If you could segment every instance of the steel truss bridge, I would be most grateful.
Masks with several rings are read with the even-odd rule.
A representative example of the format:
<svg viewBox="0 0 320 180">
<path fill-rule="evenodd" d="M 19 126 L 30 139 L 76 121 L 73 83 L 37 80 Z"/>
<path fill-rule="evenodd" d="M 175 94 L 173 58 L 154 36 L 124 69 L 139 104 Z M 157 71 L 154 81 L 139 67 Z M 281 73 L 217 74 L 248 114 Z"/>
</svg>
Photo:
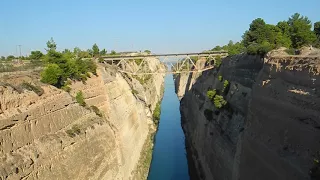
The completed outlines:
<svg viewBox="0 0 320 180">
<path fill-rule="evenodd" d="M 102 56 L 104 63 L 116 67 L 117 71 L 133 75 L 159 74 L 165 74 L 169 73 L 174 74 L 185 73 L 198 72 L 202 72 L 214 68 L 214 62 L 218 56 L 222 58 L 228 56 L 228 53 L 225 51 L 209 51 L 211 52 L 193 53 L 188 53 L 166 54 L 148 54 L 130 55 Z M 167 68 L 146 68 L 151 61 L 155 61 L 156 59 L 160 60 L 162 63 L 166 64 Z M 201 60 L 202 64 L 195 62 Z"/>
</svg>

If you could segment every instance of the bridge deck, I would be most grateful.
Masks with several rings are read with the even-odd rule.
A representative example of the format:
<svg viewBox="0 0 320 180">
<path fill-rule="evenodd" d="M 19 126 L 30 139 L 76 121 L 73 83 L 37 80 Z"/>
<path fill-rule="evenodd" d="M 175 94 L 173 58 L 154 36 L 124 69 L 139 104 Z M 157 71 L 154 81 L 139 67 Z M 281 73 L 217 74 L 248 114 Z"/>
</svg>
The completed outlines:
<svg viewBox="0 0 320 180">
<path fill-rule="evenodd" d="M 103 56 L 101 57 L 105 60 L 126 59 L 137 59 L 151 57 L 165 57 L 186 56 L 202 56 L 204 57 L 212 55 L 227 55 L 228 52 L 226 51 L 213 51 L 215 52 L 211 52 L 195 53 L 183 53 L 165 54 L 158 54 L 140 55 L 123 55 L 107 56 Z"/>
</svg>

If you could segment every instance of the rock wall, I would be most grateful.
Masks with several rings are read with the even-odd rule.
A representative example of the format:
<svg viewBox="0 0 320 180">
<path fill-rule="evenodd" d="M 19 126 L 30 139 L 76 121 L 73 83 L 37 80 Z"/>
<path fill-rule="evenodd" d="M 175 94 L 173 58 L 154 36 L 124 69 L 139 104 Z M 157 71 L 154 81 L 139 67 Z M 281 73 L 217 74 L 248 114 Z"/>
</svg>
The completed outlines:
<svg viewBox="0 0 320 180">
<path fill-rule="evenodd" d="M 189 91 L 186 91 L 181 101 L 180 109 L 182 117 L 182 124 L 186 138 L 186 144 L 190 169 L 191 179 L 213 179 L 217 180 L 228 179 L 263 179 L 318 179 L 320 172 L 319 162 L 320 156 L 320 94 L 318 90 L 320 88 L 319 69 L 320 61 L 308 59 L 264 59 L 256 56 L 238 55 L 225 58 L 220 67 L 203 73 Z M 227 100 L 227 104 L 220 109 L 207 97 L 207 91 L 214 89 Z M 222 93 L 224 80 L 228 80 L 229 86 Z M 223 81 L 218 80 L 220 75 Z"/>
<path fill-rule="evenodd" d="M 143 84 L 131 77 L 118 73 L 109 65 L 104 66 L 98 65 L 98 76 L 93 75 L 85 83 L 79 82 L 72 82 L 70 94 L 54 87 L 41 84 L 37 81 L 28 79 L 31 83 L 40 84 L 44 91 L 40 97 L 32 91 L 25 90 L 19 93 L 10 83 L 18 82 L 17 78 L 8 78 L 6 83 L 0 85 L 0 179 L 105 179 L 144 179 L 149 169 L 137 170 L 141 158 L 140 154 L 144 152 L 143 145 L 148 141 L 148 137 L 156 130 L 152 118 L 152 112 L 157 103 L 162 97 L 161 87 L 164 82 L 164 76 L 152 76 Z M 74 97 L 82 90 L 87 107 L 83 107 L 78 104 Z M 154 59 L 148 62 L 149 68 L 165 68 L 160 62 Z M 101 113 L 96 113 L 91 106 L 96 106 Z M 143 88 L 133 90 L 137 86 Z M 143 100 L 137 96 L 144 96 Z"/>
</svg>

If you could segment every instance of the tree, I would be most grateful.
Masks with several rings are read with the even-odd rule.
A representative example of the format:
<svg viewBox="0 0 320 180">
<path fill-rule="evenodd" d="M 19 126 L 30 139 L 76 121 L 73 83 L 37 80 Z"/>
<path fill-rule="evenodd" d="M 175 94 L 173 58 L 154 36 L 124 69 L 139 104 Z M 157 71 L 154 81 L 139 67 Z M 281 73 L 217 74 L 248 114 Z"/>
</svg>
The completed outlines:
<svg viewBox="0 0 320 180">
<path fill-rule="evenodd" d="M 9 61 L 13 60 L 14 59 L 16 58 L 12 55 L 8 55 L 10 56 L 7 56 L 6 60 Z"/>
<path fill-rule="evenodd" d="M 73 52 L 77 57 L 81 51 L 82 50 L 78 47 L 75 47 L 73 51 Z"/>
<path fill-rule="evenodd" d="M 112 50 L 110 54 L 111 55 L 116 55 L 117 54 L 116 51 Z"/>
<path fill-rule="evenodd" d="M 221 51 L 222 49 L 222 47 L 221 47 L 219 45 L 215 46 L 212 50 L 211 48 L 211 51 Z"/>
<path fill-rule="evenodd" d="M 289 37 L 290 35 L 290 26 L 288 22 L 284 21 L 280 21 L 276 26 L 280 29 L 283 34 L 284 35 Z"/>
<path fill-rule="evenodd" d="M 40 51 L 31 51 L 31 53 L 29 57 L 30 60 L 39 60 L 44 56 L 42 52 Z"/>
<path fill-rule="evenodd" d="M 98 45 L 95 43 L 92 47 L 92 51 L 94 56 L 100 55 L 98 54 L 100 53 Z"/>
<path fill-rule="evenodd" d="M 1 56 L 1 61 L 5 61 L 6 58 L 3 56 Z"/>
<path fill-rule="evenodd" d="M 106 49 L 102 49 L 100 52 L 100 55 L 103 55 L 101 56 L 106 55 L 107 52 Z"/>
<path fill-rule="evenodd" d="M 315 44 L 316 47 L 320 47 L 320 21 L 315 23 L 314 24 L 314 32 L 317 37 L 316 43 Z"/>
<path fill-rule="evenodd" d="M 143 51 L 148 54 L 151 54 L 151 52 L 152 51 L 148 50 Z"/>
<path fill-rule="evenodd" d="M 43 70 L 45 71 L 41 72 L 41 82 L 46 83 L 57 86 L 58 85 L 60 85 L 59 82 L 61 78 L 63 72 L 61 68 L 56 64 L 50 64 Z"/>
<path fill-rule="evenodd" d="M 47 40 L 47 44 L 46 42 L 47 46 L 48 49 L 45 50 L 50 51 L 51 50 L 55 51 L 56 49 L 56 44 L 52 37 L 51 38 L 48 42 Z"/>
<path fill-rule="evenodd" d="M 314 32 L 319 39 L 320 37 L 320 21 L 315 23 L 314 24 Z"/>
<path fill-rule="evenodd" d="M 87 49 L 87 52 L 92 58 L 93 54 L 94 54 L 92 49 Z"/>
<path fill-rule="evenodd" d="M 296 13 L 290 17 L 288 21 L 288 23 L 290 26 L 290 32 L 291 36 L 292 44 L 294 48 L 299 48 L 303 46 L 304 45 L 308 45 L 313 43 L 316 39 L 316 35 L 311 30 L 312 25 L 310 19 L 309 21 L 308 17 L 300 16 L 300 14 L 298 13 Z"/>
</svg>

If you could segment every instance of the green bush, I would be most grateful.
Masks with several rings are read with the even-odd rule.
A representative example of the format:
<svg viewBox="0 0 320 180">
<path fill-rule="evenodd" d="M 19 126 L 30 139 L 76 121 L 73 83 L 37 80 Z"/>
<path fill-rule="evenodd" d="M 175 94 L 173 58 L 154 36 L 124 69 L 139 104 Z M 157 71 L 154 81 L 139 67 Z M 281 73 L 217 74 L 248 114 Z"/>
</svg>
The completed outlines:
<svg viewBox="0 0 320 180">
<path fill-rule="evenodd" d="M 216 108 L 220 109 L 221 108 L 225 105 L 228 103 L 226 102 L 228 101 L 224 100 L 223 96 L 217 95 L 214 97 L 214 103 Z"/>
<path fill-rule="evenodd" d="M 157 103 L 153 113 L 153 119 L 156 125 L 158 125 L 160 118 L 161 111 L 161 107 L 160 103 Z"/>
<path fill-rule="evenodd" d="M 77 92 L 76 97 L 76 101 L 82 106 L 86 106 L 86 103 L 85 103 L 82 91 L 78 91 L 80 92 Z"/>
<path fill-rule="evenodd" d="M 229 84 L 228 80 L 225 80 L 223 86 L 224 86 L 222 92 L 223 92 L 228 88 Z"/>
<path fill-rule="evenodd" d="M 210 100 L 214 100 L 213 99 L 216 94 L 216 90 L 215 89 L 213 90 L 208 90 L 207 92 L 207 96 Z"/>
<path fill-rule="evenodd" d="M 41 96 L 44 92 L 44 90 L 39 86 L 35 86 L 29 83 L 25 82 L 24 81 L 21 85 L 21 87 L 30 91 L 36 92 L 35 93 L 39 96 Z"/>
<path fill-rule="evenodd" d="M 70 92 L 71 91 L 71 87 L 68 85 L 66 84 L 62 86 L 61 89 L 67 92 Z"/>
<path fill-rule="evenodd" d="M 62 77 L 63 72 L 61 68 L 56 64 L 48 64 L 48 65 L 41 73 L 41 82 L 49 84 L 56 86 L 61 86 L 60 81 Z"/>
<path fill-rule="evenodd" d="M 222 62 L 221 56 L 216 56 L 214 63 L 214 66 L 219 67 L 220 67 L 220 66 Z"/>
<path fill-rule="evenodd" d="M 81 132 L 80 126 L 79 125 L 75 125 L 70 129 L 66 131 L 66 132 L 69 136 L 73 138 L 74 137 L 77 135 L 79 135 Z"/>
<path fill-rule="evenodd" d="M 218 79 L 221 83 L 223 79 L 223 78 L 220 74 L 218 77 Z"/>
<path fill-rule="evenodd" d="M 93 110 L 97 116 L 102 117 L 103 115 L 99 109 L 99 108 L 93 105 L 91 107 L 92 111 Z"/>
<path fill-rule="evenodd" d="M 89 59 L 75 58 L 75 54 L 68 50 L 63 51 L 63 53 L 56 51 L 56 43 L 52 40 L 46 45 L 48 46 L 47 53 L 44 58 L 44 62 L 48 63 L 47 67 L 44 70 L 41 74 L 41 81 L 55 86 L 59 88 L 64 87 L 66 79 L 76 80 L 80 80 L 85 82 L 90 75 L 88 73 L 92 73 L 97 76 L 96 68 L 97 70 L 97 66 L 93 60 Z"/>
<path fill-rule="evenodd" d="M 99 56 L 98 61 L 99 63 L 103 63 L 104 61 L 104 59 L 100 57 Z"/>
<path fill-rule="evenodd" d="M 288 48 L 290 49 L 286 49 L 285 52 L 286 52 L 290 55 L 295 55 L 295 49 L 293 48 Z"/>
</svg>

